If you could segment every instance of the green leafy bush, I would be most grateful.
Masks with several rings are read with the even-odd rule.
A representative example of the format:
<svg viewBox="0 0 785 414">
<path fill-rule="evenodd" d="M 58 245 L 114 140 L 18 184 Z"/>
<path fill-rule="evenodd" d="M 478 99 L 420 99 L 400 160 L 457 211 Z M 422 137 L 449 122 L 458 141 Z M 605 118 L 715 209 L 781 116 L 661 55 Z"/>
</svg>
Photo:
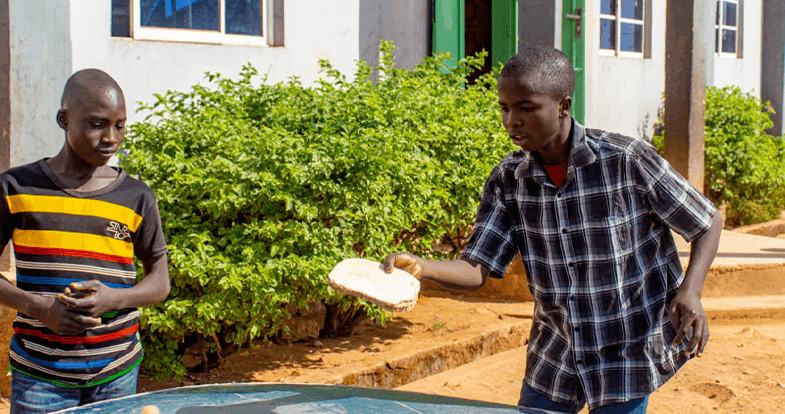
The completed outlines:
<svg viewBox="0 0 785 414">
<path fill-rule="evenodd" d="M 767 221 L 778 217 L 780 209 L 785 208 L 785 139 L 766 134 L 766 130 L 773 125 L 770 116 L 773 111 L 752 94 L 742 92 L 737 86 L 727 86 L 720 88 L 710 86 L 707 90 L 705 116 L 705 186 L 708 190 L 707 196 L 718 206 L 724 202 L 726 206 L 726 226 L 736 226 Z M 662 149 L 663 135 L 654 138 L 655 145 Z"/>
<path fill-rule="evenodd" d="M 391 45 L 384 43 L 377 82 L 371 82 L 372 68 L 360 62 L 351 81 L 322 60 L 325 78 L 306 88 L 295 78 L 283 83 L 253 85 L 258 71 L 246 65 L 237 80 L 207 73 L 208 86 L 197 85 L 187 92 L 169 91 L 141 109 L 150 113 L 145 120 L 129 127 L 123 166 L 151 186 L 158 199 L 168 243 L 172 289 L 169 299 L 141 312 L 146 371 L 159 378 L 186 374 L 181 357 L 186 346 L 197 341 L 205 342 L 214 356 L 259 337 L 268 339 L 284 329 L 287 303 L 302 307 L 319 300 L 334 310 L 359 313 L 384 321 L 385 312 L 360 300 L 340 295 L 329 287 L 326 277 L 332 267 L 346 257 L 366 257 L 377 261 L 392 251 L 405 250 L 440 258 L 454 257 L 460 249 L 432 249 L 435 243 L 459 245 L 465 241 L 466 229 L 473 221 L 483 182 L 493 166 L 511 149 L 499 119 L 495 76 L 499 69 L 468 86 L 467 76 L 482 65 L 484 55 L 466 58 L 453 70 L 444 65 L 445 54 L 428 58 L 409 71 L 395 67 Z"/>
</svg>

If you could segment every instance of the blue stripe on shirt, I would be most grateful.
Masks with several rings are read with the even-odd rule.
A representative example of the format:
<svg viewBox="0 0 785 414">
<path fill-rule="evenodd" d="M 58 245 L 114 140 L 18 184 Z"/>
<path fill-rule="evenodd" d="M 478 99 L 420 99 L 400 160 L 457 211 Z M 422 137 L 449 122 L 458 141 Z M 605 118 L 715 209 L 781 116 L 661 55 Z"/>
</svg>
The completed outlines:
<svg viewBox="0 0 785 414">
<path fill-rule="evenodd" d="M 82 369 L 101 368 L 106 366 L 114 360 L 112 359 L 108 359 L 88 361 L 76 362 L 50 361 L 31 357 L 22 350 L 17 343 L 15 338 L 13 338 L 11 344 L 11 348 L 20 356 L 26 360 L 46 368 L 66 370 L 69 369 Z"/>
<path fill-rule="evenodd" d="M 40 277 L 28 276 L 17 274 L 17 282 L 30 284 L 45 285 L 68 286 L 72 283 L 86 282 L 89 279 L 76 279 L 53 277 Z M 127 285 L 114 283 L 100 282 L 109 287 L 121 289 L 134 287 L 131 285 Z"/>
</svg>

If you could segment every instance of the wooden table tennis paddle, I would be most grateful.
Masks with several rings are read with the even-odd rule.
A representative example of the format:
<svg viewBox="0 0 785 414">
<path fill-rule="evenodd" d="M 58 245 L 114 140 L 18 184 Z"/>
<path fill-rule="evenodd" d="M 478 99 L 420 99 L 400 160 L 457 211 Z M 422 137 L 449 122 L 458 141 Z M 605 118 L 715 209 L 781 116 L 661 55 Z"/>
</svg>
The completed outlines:
<svg viewBox="0 0 785 414">
<path fill-rule="evenodd" d="M 344 259 L 335 266 L 328 276 L 329 285 L 341 293 L 361 298 L 377 305 L 388 311 L 407 311 L 412 309 L 416 303 L 420 287 L 420 281 L 407 272 L 396 268 L 389 274 L 384 271 L 381 263 L 361 258 Z"/>
</svg>

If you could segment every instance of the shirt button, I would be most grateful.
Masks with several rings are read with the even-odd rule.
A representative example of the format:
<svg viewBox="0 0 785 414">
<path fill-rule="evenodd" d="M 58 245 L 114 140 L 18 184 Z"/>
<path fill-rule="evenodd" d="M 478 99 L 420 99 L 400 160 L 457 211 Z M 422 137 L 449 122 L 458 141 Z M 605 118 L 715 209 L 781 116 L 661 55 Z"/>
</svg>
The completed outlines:
<svg viewBox="0 0 785 414">
<path fill-rule="evenodd" d="M 575 263 L 573 262 L 568 262 L 568 266 L 570 267 L 574 267 L 575 265 Z"/>
<path fill-rule="evenodd" d="M 576 364 L 580 365 L 583 364 L 583 361 L 579 359 L 580 360 L 576 360 Z"/>
<path fill-rule="evenodd" d="M 557 193 L 556 196 L 557 198 L 561 198 L 562 196 L 562 194 L 561 193 Z"/>
<path fill-rule="evenodd" d="M 575 301 L 576 299 L 574 295 L 571 295 L 569 298 L 570 301 Z"/>
<path fill-rule="evenodd" d="M 577 332 L 581 331 L 580 330 L 580 327 L 574 327 L 574 331 Z"/>
<path fill-rule="evenodd" d="M 561 228 L 561 233 L 564 233 L 562 234 L 566 233 L 566 228 Z"/>
</svg>

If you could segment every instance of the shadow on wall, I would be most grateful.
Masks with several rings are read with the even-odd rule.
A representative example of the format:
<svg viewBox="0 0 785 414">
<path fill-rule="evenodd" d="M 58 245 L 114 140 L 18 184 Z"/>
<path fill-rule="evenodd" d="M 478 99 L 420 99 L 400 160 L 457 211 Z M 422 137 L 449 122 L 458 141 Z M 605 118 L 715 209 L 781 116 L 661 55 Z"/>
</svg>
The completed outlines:
<svg viewBox="0 0 785 414">
<path fill-rule="evenodd" d="M 650 119 L 651 117 L 649 112 L 647 112 L 643 119 L 639 124 L 637 130 L 638 138 L 642 139 L 649 143 L 652 143 L 652 136 L 653 135 L 657 135 L 658 125 L 660 124 L 656 123 L 652 126 L 653 130 L 654 130 L 652 135 L 651 135 L 648 134 Z"/>
</svg>

